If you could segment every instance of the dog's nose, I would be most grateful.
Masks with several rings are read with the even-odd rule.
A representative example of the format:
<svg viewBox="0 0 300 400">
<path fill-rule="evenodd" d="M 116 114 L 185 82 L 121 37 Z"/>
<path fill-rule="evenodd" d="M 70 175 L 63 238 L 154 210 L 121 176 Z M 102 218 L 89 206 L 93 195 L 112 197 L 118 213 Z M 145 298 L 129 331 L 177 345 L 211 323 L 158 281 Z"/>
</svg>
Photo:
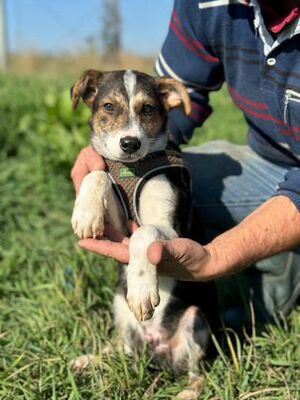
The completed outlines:
<svg viewBox="0 0 300 400">
<path fill-rule="evenodd" d="M 128 154 L 130 154 L 134 153 L 141 147 L 141 143 L 139 139 L 135 137 L 129 136 L 127 136 L 120 139 L 120 146 L 123 151 Z"/>
</svg>

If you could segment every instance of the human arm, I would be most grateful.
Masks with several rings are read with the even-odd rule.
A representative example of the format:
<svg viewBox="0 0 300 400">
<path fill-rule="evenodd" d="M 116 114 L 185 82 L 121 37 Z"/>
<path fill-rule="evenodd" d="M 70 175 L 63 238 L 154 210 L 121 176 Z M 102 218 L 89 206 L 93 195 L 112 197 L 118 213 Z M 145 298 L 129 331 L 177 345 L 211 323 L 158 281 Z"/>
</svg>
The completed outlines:
<svg viewBox="0 0 300 400">
<path fill-rule="evenodd" d="M 300 245 L 300 213 L 288 197 L 280 195 L 269 199 L 256 210 L 243 220 L 240 224 L 218 236 L 209 244 L 202 246 L 198 243 L 189 239 L 179 238 L 167 241 L 155 241 L 149 247 L 147 253 L 149 261 L 158 267 L 161 274 L 170 276 L 180 280 L 196 280 L 203 281 L 235 273 L 245 268 L 254 262 Z M 122 239 L 119 244 L 90 239 L 80 241 L 79 244 L 86 249 L 112 257 L 122 262 L 128 262 L 128 241 Z"/>
<path fill-rule="evenodd" d="M 300 213 L 293 203 L 288 197 L 280 195 L 268 200 L 235 227 L 218 236 L 205 247 L 195 242 L 187 239 L 176 239 L 169 241 L 151 243 L 148 249 L 148 256 L 150 263 L 159 264 L 160 272 L 178 279 L 187 280 L 207 280 L 234 273 L 248 266 L 256 261 L 292 248 L 300 244 Z"/>
<path fill-rule="evenodd" d="M 191 99 L 192 113 L 188 116 L 184 115 L 180 110 L 172 110 L 169 115 L 168 127 L 171 135 L 170 139 L 177 144 L 187 143 L 191 137 L 195 127 L 201 126 L 213 110 L 209 104 L 209 92 L 220 88 L 224 81 L 223 67 L 219 59 L 213 52 L 205 36 L 204 22 L 198 6 L 198 2 L 186 0 L 185 1 L 175 0 L 168 33 L 160 54 L 156 63 L 156 71 L 158 75 L 171 77 L 181 81 L 187 88 Z"/>
</svg>

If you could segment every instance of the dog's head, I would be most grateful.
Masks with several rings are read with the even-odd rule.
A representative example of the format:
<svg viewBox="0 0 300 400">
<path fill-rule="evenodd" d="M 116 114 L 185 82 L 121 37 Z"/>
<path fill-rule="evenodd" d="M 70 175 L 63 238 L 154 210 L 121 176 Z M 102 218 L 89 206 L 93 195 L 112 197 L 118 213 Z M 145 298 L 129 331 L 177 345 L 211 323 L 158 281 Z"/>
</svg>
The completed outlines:
<svg viewBox="0 0 300 400">
<path fill-rule="evenodd" d="M 186 114 L 190 114 L 190 100 L 185 87 L 174 79 L 161 77 L 153 77 L 143 73 L 129 70 L 124 71 L 102 72 L 94 70 L 87 70 L 76 82 L 71 91 L 73 109 L 76 109 L 81 98 L 91 110 L 91 128 L 92 134 L 91 139 L 92 145 L 99 154 L 109 159 L 130 162 L 134 162 L 142 158 L 148 153 L 164 149 L 167 141 L 166 124 L 168 110 L 179 106 Z"/>
</svg>

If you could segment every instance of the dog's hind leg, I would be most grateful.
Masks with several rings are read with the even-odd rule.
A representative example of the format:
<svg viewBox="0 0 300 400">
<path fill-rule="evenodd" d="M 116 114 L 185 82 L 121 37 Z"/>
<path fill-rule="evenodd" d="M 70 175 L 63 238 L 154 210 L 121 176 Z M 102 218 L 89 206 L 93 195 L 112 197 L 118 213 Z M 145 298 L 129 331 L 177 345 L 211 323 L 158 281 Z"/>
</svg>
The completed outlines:
<svg viewBox="0 0 300 400">
<path fill-rule="evenodd" d="M 172 356 L 172 365 L 175 372 L 187 370 L 189 379 L 188 384 L 177 396 L 178 399 L 191 400 L 198 399 L 204 385 L 204 378 L 200 373 L 199 366 L 199 362 L 203 357 L 208 344 L 209 336 L 209 331 L 207 323 L 204 317 L 197 306 L 189 306 L 182 316 L 176 332 L 170 340 L 170 347 Z"/>
<path fill-rule="evenodd" d="M 188 384 L 181 392 L 177 394 L 176 399 L 181 400 L 197 400 L 202 392 L 204 387 L 204 376 L 200 375 L 196 377 L 194 377 L 189 379 L 189 383 Z"/>
<path fill-rule="evenodd" d="M 142 350 L 144 344 L 143 333 L 142 329 L 140 324 L 135 317 L 128 307 L 125 297 L 124 293 L 124 289 L 121 284 L 118 287 L 114 297 L 113 305 L 113 309 L 114 319 L 117 335 L 118 335 L 119 343 L 123 348 L 125 354 L 130 356 L 137 350 Z M 123 268 L 127 268 L 124 265 Z"/>
<path fill-rule="evenodd" d="M 97 360 L 97 356 L 96 356 L 92 354 L 86 354 L 78 357 L 77 357 L 70 362 L 70 368 L 74 371 L 78 373 L 80 373 L 86 369 L 91 365 Z"/>
</svg>

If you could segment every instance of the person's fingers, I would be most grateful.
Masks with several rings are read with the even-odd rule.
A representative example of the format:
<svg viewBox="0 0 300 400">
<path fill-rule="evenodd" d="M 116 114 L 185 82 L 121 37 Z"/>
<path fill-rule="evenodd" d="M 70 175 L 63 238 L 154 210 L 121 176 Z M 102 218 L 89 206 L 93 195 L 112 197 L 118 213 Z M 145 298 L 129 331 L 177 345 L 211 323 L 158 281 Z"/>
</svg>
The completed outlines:
<svg viewBox="0 0 300 400">
<path fill-rule="evenodd" d="M 177 238 L 179 239 L 154 241 L 154 242 L 150 244 L 147 250 L 147 256 L 149 261 L 153 264 L 157 265 L 162 262 L 170 262 L 179 261 L 181 257 L 181 253 L 185 251 L 186 246 L 181 238 Z"/>
<path fill-rule="evenodd" d="M 98 154 L 95 150 L 94 151 L 90 145 L 81 150 L 79 154 L 71 171 L 71 177 L 73 181 L 76 192 L 78 194 L 81 183 L 83 179 L 89 172 L 97 170 L 105 170 L 106 166 L 104 161 Z"/>
<path fill-rule="evenodd" d="M 147 259 L 153 264 L 158 266 L 160 274 L 169 276 L 181 280 L 195 280 L 197 277 L 199 272 L 199 268 L 205 255 L 205 250 L 197 243 L 185 238 L 176 238 L 171 240 L 157 241 L 151 243 L 147 250 Z"/>
<path fill-rule="evenodd" d="M 193 280 L 193 278 L 189 272 L 189 271 L 185 269 L 183 265 L 182 266 L 176 257 L 177 255 L 171 242 L 169 241 L 155 241 L 148 247 L 147 254 L 148 260 L 153 264 L 158 266 L 158 270 L 159 274 L 181 280 Z"/>
<path fill-rule="evenodd" d="M 150 244 L 147 250 L 147 257 L 150 263 L 156 265 L 157 265 L 163 261 L 168 255 L 168 253 L 165 247 L 166 246 L 165 242 L 161 241 L 154 241 L 154 242 Z"/>
<path fill-rule="evenodd" d="M 129 257 L 128 246 L 122 243 L 110 241 L 110 240 L 85 239 L 84 239 L 79 241 L 79 245 L 83 248 L 105 256 L 111 257 L 122 263 L 129 263 Z"/>
<path fill-rule="evenodd" d="M 99 170 L 104 170 L 107 168 L 103 159 L 91 146 L 88 146 L 82 149 L 83 155 L 85 157 L 85 161 L 90 171 Z"/>
</svg>

